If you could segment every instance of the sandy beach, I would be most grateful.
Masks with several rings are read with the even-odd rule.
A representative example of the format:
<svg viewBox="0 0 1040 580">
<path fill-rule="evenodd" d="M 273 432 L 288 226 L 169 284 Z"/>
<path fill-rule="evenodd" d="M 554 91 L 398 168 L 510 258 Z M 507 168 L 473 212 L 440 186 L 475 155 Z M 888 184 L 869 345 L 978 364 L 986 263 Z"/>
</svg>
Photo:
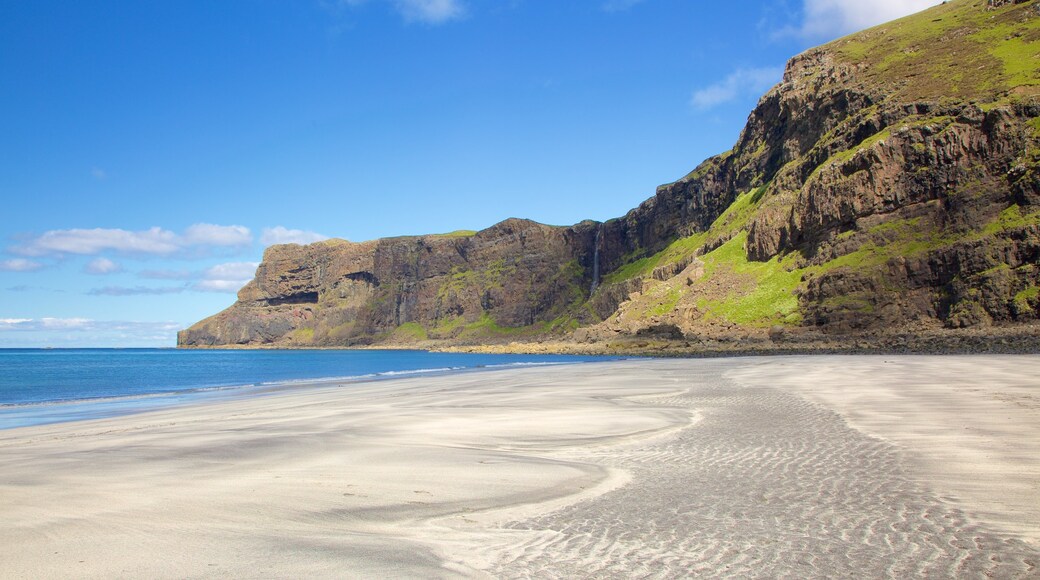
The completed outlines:
<svg viewBox="0 0 1040 580">
<path fill-rule="evenodd" d="M 1040 356 L 794 356 L 624 361 L 490 371 L 357 384 L 296 387 L 242 400 L 204 403 L 117 418 L 0 430 L 0 578 L 415 577 L 829 577 L 1040 577 Z"/>
</svg>

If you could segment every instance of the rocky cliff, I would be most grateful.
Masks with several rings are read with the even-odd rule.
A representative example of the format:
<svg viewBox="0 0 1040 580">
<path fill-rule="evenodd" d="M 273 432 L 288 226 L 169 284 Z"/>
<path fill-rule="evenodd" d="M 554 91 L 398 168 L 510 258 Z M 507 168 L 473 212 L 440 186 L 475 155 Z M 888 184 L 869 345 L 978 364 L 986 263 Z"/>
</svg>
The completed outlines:
<svg viewBox="0 0 1040 580">
<path fill-rule="evenodd" d="M 792 58 L 781 83 L 763 96 L 732 150 L 708 160 L 619 219 L 558 228 L 512 218 L 483 231 L 349 243 L 341 240 L 269 248 L 254 280 L 241 290 L 237 304 L 179 334 L 179 345 L 344 345 L 445 340 L 477 342 L 561 335 L 588 342 L 647 335 L 694 341 L 770 336 L 774 340 L 807 332 L 841 335 L 1014 325 L 1036 320 L 1040 299 L 1040 15 L 1036 2 L 994 3 L 960 0 L 835 41 Z"/>
</svg>

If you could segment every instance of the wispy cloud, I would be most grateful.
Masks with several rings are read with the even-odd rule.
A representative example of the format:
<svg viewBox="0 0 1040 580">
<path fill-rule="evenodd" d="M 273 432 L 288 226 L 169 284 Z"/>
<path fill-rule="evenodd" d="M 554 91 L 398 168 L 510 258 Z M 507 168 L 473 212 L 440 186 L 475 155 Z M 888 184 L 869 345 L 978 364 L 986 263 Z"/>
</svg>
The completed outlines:
<svg viewBox="0 0 1040 580">
<path fill-rule="evenodd" d="M 0 319 L 0 330 L 4 331 L 17 330 L 88 330 L 95 322 L 86 318 L 57 318 L 45 317 L 40 319 L 24 318 L 4 318 Z"/>
<path fill-rule="evenodd" d="M 235 293 L 248 283 L 254 276 L 259 262 L 232 262 L 231 263 L 219 264 L 208 269 L 204 272 L 201 280 L 192 285 L 193 289 L 206 292 L 214 292 Z"/>
<path fill-rule="evenodd" d="M 814 39 L 831 38 L 860 30 L 917 12 L 932 6 L 940 4 L 941 0 L 804 0 L 803 19 L 799 29 L 789 31 L 804 37 Z"/>
<path fill-rule="evenodd" d="M 175 339 L 176 333 L 184 325 L 169 321 L 102 321 L 85 318 L 45 318 L 0 318 L 0 344 L 16 346 L 47 345 L 59 344 L 75 346 L 122 345 L 147 343 L 164 344 L 172 344 Z"/>
<path fill-rule="evenodd" d="M 99 181 L 107 179 L 107 172 L 103 169 L 96 167 L 91 168 L 91 176 Z"/>
<path fill-rule="evenodd" d="M 190 226 L 186 229 L 182 237 L 182 242 L 186 245 L 202 245 L 228 247 L 245 246 L 251 244 L 253 240 L 250 230 L 243 226 L 236 225 L 226 226 L 205 223 L 201 223 Z"/>
<path fill-rule="evenodd" d="M 83 272 L 94 275 L 104 275 L 122 272 L 122 267 L 114 261 L 103 257 L 100 257 L 90 261 L 85 267 Z"/>
<path fill-rule="evenodd" d="M 307 244 L 328 239 L 328 237 L 315 232 L 296 229 L 289 229 L 282 226 L 278 226 L 271 228 L 265 228 L 262 232 L 260 239 L 261 243 L 266 246 L 278 244 Z"/>
<path fill-rule="evenodd" d="M 22 258 L 14 258 L 16 259 L 11 259 L 0 261 L 0 271 L 19 272 L 29 272 L 38 270 L 44 268 L 43 264 L 35 261 Z"/>
<path fill-rule="evenodd" d="M 28 255 L 42 255 L 67 253 L 85 255 L 95 254 L 110 250 L 121 252 L 162 255 L 174 254 L 182 247 L 178 243 L 178 237 L 172 232 L 156 227 L 147 230 L 134 232 L 120 229 L 81 229 L 51 230 L 11 250 Z"/>
<path fill-rule="evenodd" d="M 60 255 L 64 254 L 93 255 L 108 251 L 126 254 L 168 256 L 206 248 L 242 248 L 252 243 L 252 236 L 248 228 L 236 225 L 224 226 L 203 223 L 190 226 L 182 235 L 157 227 L 139 231 L 104 228 L 52 230 L 8 249 L 13 252 L 29 256 Z"/>
<path fill-rule="evenodd" d="M 120 297 L 140 295 L 163 295 L 180 293 L 185 291 L 186 287 L 156 287 L 136 286 L 132 287 L 120 286 L 104 286 L 106 287 L 90 289 L 86 294 L 96 296 L 105 296 Z"/>
<path fill-rule="evenodd" d="M 618 12 L 627 10 L 638 4 L 643 2 L 646 0 L 606 0 L 602 5 L 602 10 L 609 12 Z"/>
<path fill-rule="evenodd" d="M 184 281 L 184 285 L 174 286 L 108 286 L 92 289 L 86 293 L 93 296 L 129 296 L 179 294 L 186 291 L 235 293 L 248 283 L 254 276 L 260 262 L 229 262 L 212 266 L 202 271 L 154 270 L 139 272 L 138 277 L 160 280 L 177 280 Z"/>
<path fill-rule="evenodd" d="M 378 0 L 383 3 L 389 5 L 407 22 L 417 22 L 427 24 L 436 25 L 464 17 L 467 13 L 466 6 L 462 0 Z M 369 0 L 341 0 L 337 3 L 331 4 L 325 3 L 330 7 L 345 7 L 352 8 L 367 4 Z"/>
<path fill-rule="evenodd" d="M 460 18 L 465 15 L 465 8 L 460 0 L 393 0 L 393 4 L 406 21 L 413 22 L 421 22 L 431 24 L 440 24 L 452 20 Z"/>
<path fill-rule="evenodd" d="M 0 329 L 6 330 L 9 329 L 13 329 L 17 327 L 24 327 L 28 323 L 33 322 L 33 319 L 17 318 L 0 318 Z"/>
<path fill-rule="evenodd" d="M 741 97 L 756 96 L 778 82 L 782 77 L 783 71 L 782 67 L 764 67 L 760 68 L 739 68 L 721 81 L 695 91 L 691 98 L 691 105 L 697 110 L 706 110 Z"/>
</svg>

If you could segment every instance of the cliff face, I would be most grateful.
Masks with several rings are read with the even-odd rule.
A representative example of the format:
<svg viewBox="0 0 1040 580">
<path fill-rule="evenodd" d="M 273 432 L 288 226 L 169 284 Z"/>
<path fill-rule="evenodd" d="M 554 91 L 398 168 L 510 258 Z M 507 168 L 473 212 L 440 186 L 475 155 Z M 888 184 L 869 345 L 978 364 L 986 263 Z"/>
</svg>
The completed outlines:
<svg viewBox="0 0 1040 580">
<path fill-rule="evenodd" d="M 308 344 L 321 345 L 366 344 L 377 340 L 476 337 L 550 321 L 562 315 L 568 306 L 583 299 L 592 285 L 589 271 L 594 232 L 588 223 L 564 229 L 512 218 L 480 232 L 385 239 L 361 243 L 332 240 L 304 246 L 284 245 L 269 247 L 253 281 L 240 290 L 237 304 L 181 333 L 180 343 L 194 345 L 241 344 Z"/>
<path fill-rule="evenodd" d="M 704 163 L 680 181 L 659 187 L 655 196 L 619 219 L 560 228 L 512 219 L 475 234 L 397 238 L 356 244 L 342 241 L 272 247 L 233 307 L 180 333 L 179 344 L 188 346 L 229 344 L 336 345 L 428 339 L 478 340 L 559 333 L 590 341 L 650 333 L 691 340 L 809 328 L 831 333 L 1009 324 L 1037 319 L 1040 296 L 1040 15 L 1035 1 L 992 7 L 981 1 L 961 0 L 842 39 L 792 58 L 781 83 L 762 98 L 733 149 Z"/>
</svg>

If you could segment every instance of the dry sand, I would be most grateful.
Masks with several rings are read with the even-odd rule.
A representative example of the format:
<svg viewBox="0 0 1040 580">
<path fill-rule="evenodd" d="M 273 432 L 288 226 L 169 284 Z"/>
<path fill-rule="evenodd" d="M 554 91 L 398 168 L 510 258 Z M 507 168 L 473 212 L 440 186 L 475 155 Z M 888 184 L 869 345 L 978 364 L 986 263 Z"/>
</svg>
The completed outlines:
<svg viewBox="0 0 1040 580">
<path fill-rule="evenodd" d="M 486 372 L 355 385 L 302 387 L 239 401 L 208 403 L 111 419 L 0 431 L 0 578 L 95 577 L 682 577 L 691 575 L 757 577 L 1037 577 L 1040 573 L 1040 356 L 847 357 L 832 356 L 630 361 Z"/>
</svg>

